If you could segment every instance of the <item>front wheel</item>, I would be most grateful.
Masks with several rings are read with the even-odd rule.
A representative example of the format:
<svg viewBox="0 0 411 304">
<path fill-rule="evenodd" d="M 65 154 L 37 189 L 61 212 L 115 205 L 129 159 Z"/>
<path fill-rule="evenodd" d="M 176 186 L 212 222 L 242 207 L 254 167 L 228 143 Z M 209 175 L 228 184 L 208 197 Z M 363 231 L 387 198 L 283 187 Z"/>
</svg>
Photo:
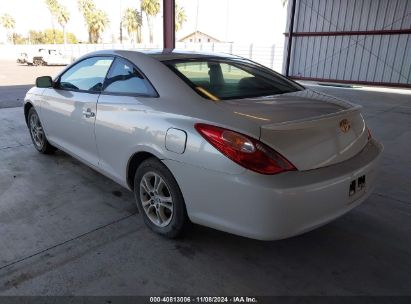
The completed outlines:
<svg viewBox="0 0 411 304">
<path fill-rule="evenodd" d="M 38 115 L 34 108 L 33 107 L 29 110 L 28 117 L 28 126 L 33 144 L 38 151 L 44 154 L 50 154 L 56 151 L 56 148 L 49 143 L 47 139 L 43 128 Z"/>
<path fill-rule="evenodd" d="M 135 175 L 134 184 L 134 190 L 137 206 L 144 219 L 145 223 L 150 229 L 159 234 L 169 238 L 175 238 L 181 235 L 188 226 L 189 222 L 183 197 L 180 189 L 172 174 L 167 167 L 155 158 L 151 158 L 144 161 L 138 168 Z"/>
</svg>

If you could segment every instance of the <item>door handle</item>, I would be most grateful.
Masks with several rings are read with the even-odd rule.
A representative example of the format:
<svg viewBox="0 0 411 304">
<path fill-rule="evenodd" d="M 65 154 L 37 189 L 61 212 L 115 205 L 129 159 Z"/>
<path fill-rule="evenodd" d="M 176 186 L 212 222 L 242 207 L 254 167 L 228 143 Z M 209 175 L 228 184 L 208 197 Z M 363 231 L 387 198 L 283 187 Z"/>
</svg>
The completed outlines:
<svg viewBox="0 0 411 304">
<path fill-rule="evenodd" d="M 94 112 L 93 113 L 89 107 L 88 109 L 82 112 L 83 114 L 86 118 L 90 118 L 95 117 L 95 113 Z"/>
</svg>

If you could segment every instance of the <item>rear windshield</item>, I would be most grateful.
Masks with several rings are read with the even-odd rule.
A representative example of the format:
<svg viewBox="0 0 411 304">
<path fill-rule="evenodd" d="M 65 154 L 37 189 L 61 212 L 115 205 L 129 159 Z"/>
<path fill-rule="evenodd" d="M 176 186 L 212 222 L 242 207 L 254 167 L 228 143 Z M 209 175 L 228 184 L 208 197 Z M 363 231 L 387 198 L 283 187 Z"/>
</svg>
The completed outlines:
<svg viewBox="0 0 411 304">
<path fill-rule="evenodd" d="M 303 87 L 279 74 L 269 69 L 247 60 L 237 59 L 202 58 L 200 59 L 193 59 L 166 61 L 165 64 L 202 96 L 214 100 L 220 100 L 250 98 L 288 93 L 302 90 Z"/>
</svg>

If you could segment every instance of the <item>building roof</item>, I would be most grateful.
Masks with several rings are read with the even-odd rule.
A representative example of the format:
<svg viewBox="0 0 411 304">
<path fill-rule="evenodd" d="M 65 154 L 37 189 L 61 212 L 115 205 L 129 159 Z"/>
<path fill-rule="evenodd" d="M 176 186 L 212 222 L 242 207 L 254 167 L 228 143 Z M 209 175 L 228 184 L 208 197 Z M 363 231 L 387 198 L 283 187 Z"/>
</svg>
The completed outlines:
<svg viewBox="0 0 411 304">
<path fill-rule="evenodd" d="M 193 36 L 196 34 L 204 35 L 205 36 L 218 42 L 220 42 L 220 40 L 207 34 L 197 30 L 197 31 L 192 32 L 191 34 L 187 35 L 184 37 L 178 40 L 180 42 L 184 41 L 184 40 Z"/>
</svg>

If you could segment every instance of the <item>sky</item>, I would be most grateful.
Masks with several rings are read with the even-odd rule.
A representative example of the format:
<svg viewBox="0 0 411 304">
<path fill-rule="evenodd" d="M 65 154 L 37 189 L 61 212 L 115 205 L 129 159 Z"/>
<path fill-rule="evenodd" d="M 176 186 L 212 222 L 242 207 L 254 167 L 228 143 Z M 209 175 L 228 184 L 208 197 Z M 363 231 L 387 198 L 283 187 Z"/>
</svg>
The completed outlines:
<svg viewBox="0 0 411 304">
<path fill-rule="evenodd" d="M 251 43 L 260 44 L 281 44 L 284 40 L 286 17 L 286 7 L 282 7 L 282 0 L 176 0 L 179 6 L 184 7 L 188 20 L 177 34 L 177 40 L 197 30 L 204 32 L 222 41 L 247 44 Z M 16 32 L 27 36 L 29 29 L 40 30 L 52 27 L 53 22 L 44 0 L 0 0 L 0 16 L 7 12 L 16 19 Z M 119 25 L 121 16 L 127 7 L 140 8 L 140 0 L 94 0 L 97 7 L 108 13 L 110 24 L 103 36 L 103 41 L 109 43 L 119 37 Z M 66 30 L 74 33 L 80 41 L 86 41 L 88 36 L 83 17 L 77 6 L 77 0 L 57 0 L 69 10 L 71 17 Z M 162 10 L 155 20 L 154 42 L 161 45 L 162 41 Z M 143 25 L 143 41 L 148 41 L 148 28 Z M 144 15 L 143 24 L 147 23 Z M 60 28 L 55 21 L 55 28 Z M 123 30 L 123 36 L 128 34 Z M 5 30 L 0 28 L 1 32 Z"/>
</svg>

